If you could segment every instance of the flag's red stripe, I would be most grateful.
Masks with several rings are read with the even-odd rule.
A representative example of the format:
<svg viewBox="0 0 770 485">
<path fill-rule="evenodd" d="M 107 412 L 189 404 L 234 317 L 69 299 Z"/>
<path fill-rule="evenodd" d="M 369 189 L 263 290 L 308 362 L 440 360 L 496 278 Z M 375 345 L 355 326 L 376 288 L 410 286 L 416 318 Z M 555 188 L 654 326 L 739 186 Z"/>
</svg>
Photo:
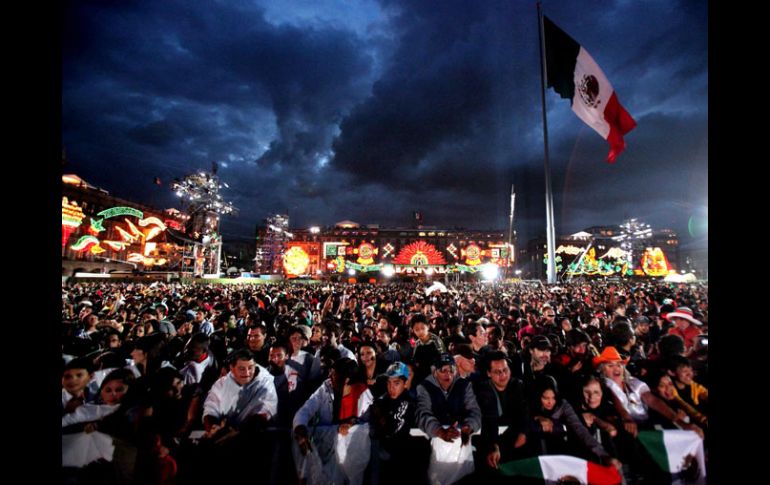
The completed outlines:
<svg viewBox="0 0 770 485">
<path fill-rule="evenodd" d="M 589 485 L 616 485 L 621 483 L 622 479 L 620 473 L 615 467 L 609 466 L 603 466 L 588 462 L 587 479 Z"/>
<path fill-rule="evenodd" d="M 607 161 L 612 164 L 625 147 L 623 136 L 633 129 L 636 125 L 636 122 L 619 102 L 614 91 L 606 106 L 604 112 L 604 118 L 609 125 L 610 131 L 607 140 L 610 145 L 610 149 Z"/>
</svg>

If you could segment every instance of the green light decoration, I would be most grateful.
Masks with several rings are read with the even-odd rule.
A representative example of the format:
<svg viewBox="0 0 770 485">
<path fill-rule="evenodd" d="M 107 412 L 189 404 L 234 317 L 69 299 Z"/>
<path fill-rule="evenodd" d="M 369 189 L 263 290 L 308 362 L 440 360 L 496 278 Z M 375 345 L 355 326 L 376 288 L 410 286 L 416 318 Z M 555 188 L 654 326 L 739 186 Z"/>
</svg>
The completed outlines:
<svg viewBox="0 0 770 485">
<path fill-rule="evenodd" d="M 555 258 L 556 266 L 556 271 L 559 272 L 563 270 L 562 260 L 561 256 L 557 255 Z M 548 261 L 548 255 L 546 254 L 543 260 L 544 263 L 547 267 Z"/>
<path fill-rule="evenodd" d="M 454 272 L 471 273 L 475 273 L 480 271 L 480 267 L 476 266 L 471 266 L 460 264 L 447 265 L 447 271 Z"/>
<path fill-rule="evenodd" d="M 69 247 L 74 250 L 79 251 L 87 249 L 90 244 L 94 244 L 98 245 L 100 241 L 94 236 L 87 235 L 82 237 L 73 245 Z"/>
<path fill-rule="evenodd" d="M 143 212 L 133 208 L 129 207 L 120 206 L 118 207 L 114 207 L 97 213 L 97 216 L 100 216 L 104 219 L 110 218 L 123 215 L 134 216 L 140 219 L 144 219 Z"/>
<path fill-rule="evenodd" d="M 103 219 L 99 219 L 95 220 L 92 218 L 90 218 L 90 223 L 91 221 L 90 228 L 91 230 L 97 233 L 101 232 L 105 230 L 102 223 L 103 223 Z"/>
<path fill-rule="evenodd" d="M 360 272 L 364 272 L 364 273 L 368 272 L 381 271 L 383 264 L 369 265 L 363 265 L 351 262 L 346 262 L 346 266 Z"/>
</svg>

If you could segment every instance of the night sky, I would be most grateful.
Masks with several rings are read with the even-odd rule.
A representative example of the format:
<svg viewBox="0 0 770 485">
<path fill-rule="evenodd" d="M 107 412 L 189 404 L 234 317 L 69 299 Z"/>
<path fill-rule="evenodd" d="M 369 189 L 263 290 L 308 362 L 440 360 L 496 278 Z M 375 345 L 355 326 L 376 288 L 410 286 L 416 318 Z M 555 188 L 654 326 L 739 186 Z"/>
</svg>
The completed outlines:
<svg viewBox="0 0 770 485">
<path fill-rule="evenodd" d="M 220 179 L 231 187 L 221 193 L 241 210 L 238 216 L 223 218 L 223 238 L 253 237 L 255 227 L 268 213 L 289 213 L 292 227 L 327 225 L 346 219 L 389 227 L 412 225 L 412 211 L 422 211 L 426 226 L 508 230 L 510 184 L 517 185 L 515 227 L 522 242 L 545 233 L 543 152 L 537 17 L 535 1 L 395 0 L 199 1 L 166 0 L 137 2 L 68 1 L 63 19 L 62 140 L 67 160 L 64 169 L 118 196 L 161 208 L 184 206 L 168 187 L 171 181 L 218 162 Z M 708 14 L 706 1 L 585 1 L 545 0 L 544 12 L 588 51 L 605 72 L 621 102 L 639 125 L 626 136 L 627 149 L 613 166 L 605 162 L 609 144 L 573 114 L 568 101 L 549 90 L 546 98 L 557 234 L 568 234 L 592 225 L 617 224 L 630 217 L 677 231 L 684 244 L 698 244 L 705 233 L 688 231 L 688 221 L 706 220 L 708 199 Z"/>
</svg>

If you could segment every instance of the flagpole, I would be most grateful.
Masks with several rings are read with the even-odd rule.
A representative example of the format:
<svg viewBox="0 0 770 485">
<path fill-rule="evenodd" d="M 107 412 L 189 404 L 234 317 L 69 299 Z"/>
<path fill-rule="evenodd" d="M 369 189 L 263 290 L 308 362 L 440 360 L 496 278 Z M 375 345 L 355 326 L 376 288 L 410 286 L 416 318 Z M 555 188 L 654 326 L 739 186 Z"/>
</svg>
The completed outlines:
<svg viewBox="0 0 770 485">
<path fill-rule="evenodd" d="M 542 116 L 543 122 L 544 146 L 544 155 L 546 210 L 546 220 L 547 226 L 546 230 L 548 261 L 547 262 L 547 281 L 552 284 L 556 282 L 555 249 L 554 251 L 555 239 L 554 221 L 553 210 L 553 198 L 551 186 L 547 121 L 546 113 L 545 92 L 547 81 L 547 77 L 545 57 L 545 46 L 543 20 L 542 6 L 540 1 L 537 2 L 538 16 L 538 23 L 540 43 L 541 85 Z"/>
<path fill-rule="evenodd" d="M 513 183 L 511 189 L 511 198 L 510 213 L 509 222 L 508 245 L 508 277 L 511 277 L 512 264 L 514 260 L 513 254 L 512 235 L 513 230 L 512 230 L 514 214 L 515 200 L 515 191 Z"/>
</svg>

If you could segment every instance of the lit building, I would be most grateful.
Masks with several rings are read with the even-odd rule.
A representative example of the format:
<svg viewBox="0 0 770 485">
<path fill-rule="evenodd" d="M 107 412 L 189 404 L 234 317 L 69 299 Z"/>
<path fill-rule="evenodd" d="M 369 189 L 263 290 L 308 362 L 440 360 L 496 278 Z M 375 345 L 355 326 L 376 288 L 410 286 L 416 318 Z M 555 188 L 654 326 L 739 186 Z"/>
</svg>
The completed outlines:
<svg viewBox="0 0 770 485">
<path fill-rule="evenodd" d="M 628 232 L 621 224 L 608 226 L 593 226 L 571 235 L 556 237 L 555 247 L 557 276 L 648 276 L 662 277 L 680 268 L 679 239 L 675 232 L 669 229 L 652 230 L 648 225 L 642 230 L 632 226 L 632 232 L 642 236 L 638 238 L 622 237 Z M 546 278 L 547 244 L 545 236 L 529 241 L 521 261 L 524 276 L 528 278 Z"/>
<path fill-rule="evenodd" d="M 350 276 L 362 274 L 377 277 L 382 273 L 419 277 L 452 273 L 476 273 L 487 263 L 505 268 L 509 267 L 508 245 L 504 231 L 488 231 L 440 228 L 422 225 L 418 228 L 382 228 L 378 225 L 361 225 L 352 221 L 343 221 L 330 228 L 295 229 L 289 232 L 294 236 L 285 242 L 289 261 L 284 258 L 284 273 L 288 275 L 339 275 Z"/>
<path fill-rule="evenodd" d="M 172 231 L 181 235 L 188 216 L 175 209 L 161 210 L 110 195 L 108 191 L 92 186 L 75 175 L 62 176 L 62 276 L 71 276 L 76 272 L 107 273 L 118 270 L 172 271 L 182 265 L 182 256 L 176 241 L 171 235 Z"/>
</svg>

